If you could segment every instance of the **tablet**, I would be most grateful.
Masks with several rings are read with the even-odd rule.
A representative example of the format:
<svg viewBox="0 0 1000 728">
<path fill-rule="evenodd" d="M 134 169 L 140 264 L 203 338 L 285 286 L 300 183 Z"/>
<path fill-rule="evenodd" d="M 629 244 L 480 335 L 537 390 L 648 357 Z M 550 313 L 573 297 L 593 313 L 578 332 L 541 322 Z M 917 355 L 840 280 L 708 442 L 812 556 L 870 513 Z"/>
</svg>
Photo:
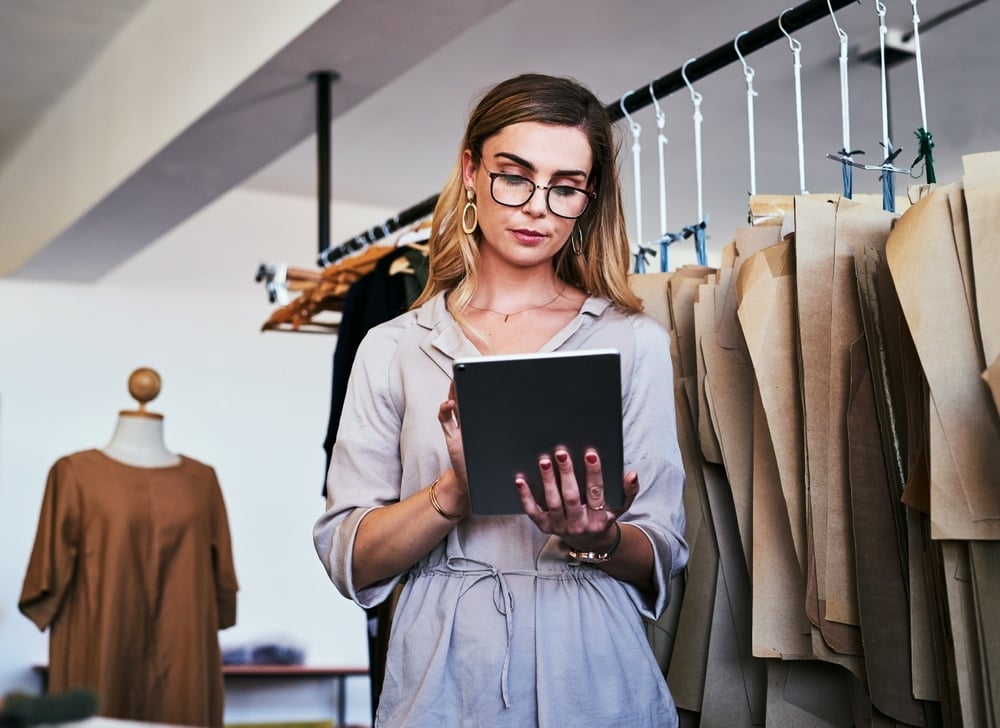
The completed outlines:
<svg viewBox="0 0 1000 728">
<path fill-rule="evenodd" d="M 609 508 L 621 508 L 623 501 L 623 448 L 620 355 L 613 349 L 510 355 L 490 355 L 458 358 L 453 365 L 456 396 L 468 477 L 472 512 L 476 515 L 522 514 L 523 508 L 513 480 L 523 473 L 541 507 L 545 506 L 538 466 L 538 458 L 545 453 L 552 455 L 557 445 L 564 445 L 572 457 L 584 502 L 586 497 L 584 460 L 585 448 L 595 448 L 600 455 L 605 484 L 605 498 Z"/>
</svg>

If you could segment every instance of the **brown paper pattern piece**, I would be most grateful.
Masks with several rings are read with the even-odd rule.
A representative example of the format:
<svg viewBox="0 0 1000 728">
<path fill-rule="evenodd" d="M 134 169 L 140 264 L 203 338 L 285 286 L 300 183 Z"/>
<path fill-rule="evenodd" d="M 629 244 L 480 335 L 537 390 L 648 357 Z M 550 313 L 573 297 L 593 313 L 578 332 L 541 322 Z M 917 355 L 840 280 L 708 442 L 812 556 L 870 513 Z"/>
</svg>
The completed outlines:
<svg viewBox="0 0 1000 728">
<path fill-rule="evenodd" d="M 813 624 L 820 625 L 818 602 L 826 597 L 825 569 L 816 568 L 826 560 L 826 511 L 828 472 L 826 467 L 829 426 L 830 327 L 836 206 L 807 197 L 795 197 L 796 226 L 795 245 L 796 294 L 800 371 L 799 375 L 802 388 L 807 496 L 807 538 L 810 554 L 807 562 L 809 569 L 807 611 Z"/>
<path fill-rule="evenodd" d="M 735 240 L 736 256 L 732 268 L 732 282 L 738 279 L 740 268 L 755 253 L 780 241 L 779 229 L 775 227 L 762 227 L 760 228 L 741 228 L 736 231 Z M 728 286 L 724 303 L 720 315 L 719 333 L 721 346 L 731 349 L 744 348 L 742 333 L 735 313 L 737 306 L 735 284 Z"/>
<path fill-rule="evenodd" d="M 690 551 L 684 598 L 678 619 L 677 634 L 667 679 L 676 704 L 680 709 L 701 712 L 703 701 L 713 614 L 716 597 L 716 584 L 719 567 L 719 555 L 705 489 L 704 474 L 687 396 L 679 383 L 675 383 L 675 405 L 677 409 L 678 437 L 687 476 L 684 499 L 687 521 L 686 537 Z"/>
<path fill-rule="evenodd" d="M 706 463 L 704 468 L 705 486 L 719 551 L 720 565 L 705 691 L 713 700 L 703 705 L 702 725 L 763 725 L 766 700 L 766 663 L 752 656 L 751 617 L 751 584 L 740 542 L 733 501 L 723 468 Z M 742 715 L 750 719 L 746 723 L 741 719 Z"/>
<path fill-rule="evenodd" d="M 910 508 L 907 512 L 909 547 L 909 590 L 911 657 L 911 670 L 913 682 L 913 696 L 919 700 L 941 700 L 935 668 L 934 639 L 940 638 L 940 634 L 932 634 L 932 629 L 936 629 L 936 625 L 932 622 L 930 602 L 932 598 L 925 574 L 928 565 L 923 549 L 923 531 L 926 517 Z"/>
<path fill-rule="evenodd" d="M 826 611 L 827 619 L 855 626 L 859 624 L 857 586 L 850 506 L 850 485 L 847 469 L 847 429 L 846 420 L 850 382 L 850 345 L 863 332 L 855 276 L 854 251 L 856 247 L 870 247 L 878 251 L 884 250 L 885 241 L 895 216 L 873 206 L 842 199 L 837 207 L 831 334 L 830 437 L 827 462 L 829 471 L 827 510 Z"/>
<path fill-rule="evenodd" d="M 1000 541 L 974 541 L 969 543 L 969 553 L 972 575 L 973 592 L 984 674 L 985 708 L 992 726 L 1000 725 L 1000 611 L 997 607 L 1000 602 Z"/>
<path fill-rule="evenodd" d="M 999 354 L 988 369 L 982 375 L 990 390 L 992 397 L 998 416 L 1000 416 L 1000 356 Z"/>
<path fill-rule="evenodd" d="M 797 558 L 771 437 L 760 396 L 756 396 L 754 410 L 753 537 L 753 654 L 758 657 L 803 659 L 812 657 L 809 619 L 805 612 L 805 570 Z"/>
<path fill-rule="evenodd" d="M 737 284 L 739 305 L 738 315 L 744 330 L 772 440 L 772 445 L 778 465 L 779 476 L 797 559 L 805 571 L 807 555 L 805 524 L 805 496 L 803 450 L 802 401 L 798 375 L 797 340 L 794 311 L 794 290 L 793 265 L 790 243 L 781 243 L 756 254 L 742 270 Z"/>
<path fill-rule="evenodd" d="M 859 606 L 869 692 L 874 706 L 884 714 L 902 723 L 921 726 L 925 724 L 924 707 L 912 697 L 909 613 L 905 581 L 907 544 L 900 544 L 906 532 L 899 532 L 896 517 L 898 501 L 889 483 L 876 413 L 875 397 L 865 341 L 862 337 L 851 346 L 851 396 L 848 414 L 849 467 L 852 514 L 856 552 L 864 555 L 857 564 Z"/>
<path fill-rule="evenodd" d="M 932 518 L 935 538 L 997 538 L 997 522 L 1000 518 L 1000 489 L 993 484 L 1000 469 L 1000 423 L 980 377 L 982 369 L 965 298 L 961 270 L 956 254 L 951 209 L 946 186 L 920 201 L 901 218 L 889 238 L 886 255 L 943 430 L 945 444 L 955 468 L 956 480 L 947 481 L 932 477 Z M 938 488 L 955 488 L 965 505 L 957 499 L 933 492 Z M 931 450 L 931 463 L 945 454 Z M 951 509 L 948 513 L 937 512 L 938 506 Z"/>
<path fill-rule="evenodd" d="M 706 367 L 706 391 L 709 413 L 718 438 L 736 510 L 739 530 L 748 570 L 750 566 L 753 539 L 752 494 L 753 405 L 752 400 L 754 384 L 752 366 L 742 351 L 721 348 L 718 344 L 718 334 L 713 334 L 702 338 L 702 346 Z"/>
<path fill-rule="evenodd" d="M 705 391 L 705 366 L 701 340 L 706 334 L 714 334 L 716 329 L 715 292 L 716 285 L 709 283 L 698 287 L 698 299 L 694 305 L 694 310 L 697 368 L 698 428 L 698 436 L 703 455 L 708 462 L 719 464 L 723 462 L 719 443 L 716 436 L 708 409 Z M 710 281 L 715 276 L 709 276 Z"/>
<path fill-rule="evenodd" d="M 975 299 L 985 361 L 992 362 L 1000 355 L 1000 285 L 996 285 L 1000 278 L 1000 151 L 962 157 L 965 168 L 964 185 L 971 245 L 971 254 L 974 278 L 979 283 L 975 288 Z"/>
<path fill-rule="evenodd" d="M 961 710 L 961 726 L 987 726 L 983 676 L 981 671 L 982 659 L 975 611 L 971 569 L 967 544 L 957 541 L 944 541 L 941 545 L 944 573 L 944 581 L 951 632 L 954 664 L 951 671 L 956 681 L 957 693 L 957 707 Z"/>
</svg>

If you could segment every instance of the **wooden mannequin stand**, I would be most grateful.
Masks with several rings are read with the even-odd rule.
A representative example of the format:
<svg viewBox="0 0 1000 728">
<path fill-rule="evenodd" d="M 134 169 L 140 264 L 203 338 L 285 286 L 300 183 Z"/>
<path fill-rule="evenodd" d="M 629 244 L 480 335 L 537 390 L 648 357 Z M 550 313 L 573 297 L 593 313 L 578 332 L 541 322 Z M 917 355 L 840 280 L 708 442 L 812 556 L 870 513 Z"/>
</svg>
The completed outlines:
<svg viewBox="0 0 1000 728">
<path fill-rule="evenodd" d="M 147 411 L 147 404 L 158 396 L 163 381 L 155 370 L 143 367 L 135 370 L 129 378 L 128 387 L 130 394 L 138 403 L 138 409 L 120 411 L 117 425 L 111 440 L 101 452 L 114 459 L 133 466 L 149 468 L 174 466 L 180 463 L 180 457 L 166 448 L 163 433 L 163 414 Z"/>
<path fill-rule="evenodd" d="M 146 411 L 146 404 L 158 396 L 162 385 L 162 381 L 158 373 L 150 368 L 143 367 L 135 370 L 130 376 L 128 382 L 128 388 L 130 395 L 140 403 L 137 411 L 121 411 L 120 415 L 128 415 L 163 419 L 163 415 Z"/>
</svg>

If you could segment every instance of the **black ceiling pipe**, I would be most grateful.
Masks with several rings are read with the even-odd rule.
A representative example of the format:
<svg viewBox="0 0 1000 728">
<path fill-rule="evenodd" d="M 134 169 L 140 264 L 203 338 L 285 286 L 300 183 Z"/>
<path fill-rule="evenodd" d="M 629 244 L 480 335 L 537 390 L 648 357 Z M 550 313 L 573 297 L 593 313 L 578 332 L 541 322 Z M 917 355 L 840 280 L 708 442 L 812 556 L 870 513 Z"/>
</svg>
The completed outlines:
<svg viewBox="0 0 1000 728">
<path fill-rule="evenodd" d="M 309 75 L 316 87 L 317 179 L 318 224 L 318 248 L 321 255 L 330 247 L 331 182 L 331 162 L 332 84 L 339 79 L 339 74 L 334 71 L 318 71 Z"/>
</svg>

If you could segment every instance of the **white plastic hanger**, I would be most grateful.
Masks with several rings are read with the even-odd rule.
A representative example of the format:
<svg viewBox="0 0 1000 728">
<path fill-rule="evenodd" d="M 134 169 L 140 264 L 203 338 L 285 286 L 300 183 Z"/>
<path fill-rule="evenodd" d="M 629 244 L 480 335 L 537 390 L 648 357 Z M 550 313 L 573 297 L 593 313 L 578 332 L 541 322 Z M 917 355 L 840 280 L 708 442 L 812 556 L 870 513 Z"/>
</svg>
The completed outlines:
<svg viewBox="0 0 1000 728">
<path fill-rule="evenodd" d="M 843 169 L 843 177 L 844 197 L 851 199 L 853 190 L 853 174 L 852 170 L 853 160 L 852 155 L 857 152 L 851 150 L 850 141 L 850 120 L 848 74 L 848 35 L 839 25 L 831 1 L 827 0 L 829 11 L 839 38 L 840 48 L 839 64 L 840 68 L 841 109 L 842 115 L 842 147 L 838 155 L 828 154 L 827 157 L 841 162 Z"/>
<path fill-rule="evenodd" d="M 641 126 L 629 113 L 625 107 L 625 100 L 634 92 L 629 90 L 620 98 L 620 108 L 628 122 L 633 139 L 632 149 L 633 159 L 635 211 L 636 218 L 635 223 L 635 235 L 637 244 L 641 246 L 644 240 L 642 233 L 642 213 L 641 172 L 641 161 L 640 157 L 641 147 L 640 142 Z"/>
<path fill-rule="evenodd" d="M 693 118 L 694 122 L 696 169 L 698 223 L 691 228 L 695 238 L 697 261 L 699 265 L 707 265 L 707 254 L 705 248 L 705 226 L 707 222 L 704 212 L 703 197 L 703 167 L 702 128 L 703 116 L 701 112 L 702 95 L 696 91 L 687 76 L 687 66 L 698 58 L 689 58 L 683 65 L 681 71 L 682 78 L 689 91 L 694 109 Z"/>
<path fill-rule="evenodd" d="M 739 41 L 742 36 L 746 35 L 749 31 L 741 31 L 734 40 L 734 47 L 737 55 L 743 67 L 747 92 L 747 117 L 749 153 L 750 195 L 756 195 L 756 166 L 754 98 L 757 94 L 754 89 L 753 82 L 755 70 L 749 66 L 739 48 Z"/>
<path fill-rule="evenodd" d="M 788 40 L 790 49 L 793 55 L 793 68 L 795 87 L 795 95 L 797 139 L 800 194 L 808 194 L 805 178 L 805 160 L 804 143 L 801 76 L 801 43 L 790 35 L 783 27 L 782 22 L 783 15 L 794 8 L 785 9 L 779 16 L 778 21 L 779 28 Z"/>
<path fill-rule="evenodd" d="M 665 121 L 665 115 L 660 106 L 653 90 L 653 84 L 649 83 L 649 90 L 655 110 L 655 116 L 658 129 L 658 152 L 659 174 L 659 204 L 660 236 L 666 236 L 669 231 L 667 225 L 665 155 L 665 150 L 668 140 L 664 133 Z"/>
</svg>

